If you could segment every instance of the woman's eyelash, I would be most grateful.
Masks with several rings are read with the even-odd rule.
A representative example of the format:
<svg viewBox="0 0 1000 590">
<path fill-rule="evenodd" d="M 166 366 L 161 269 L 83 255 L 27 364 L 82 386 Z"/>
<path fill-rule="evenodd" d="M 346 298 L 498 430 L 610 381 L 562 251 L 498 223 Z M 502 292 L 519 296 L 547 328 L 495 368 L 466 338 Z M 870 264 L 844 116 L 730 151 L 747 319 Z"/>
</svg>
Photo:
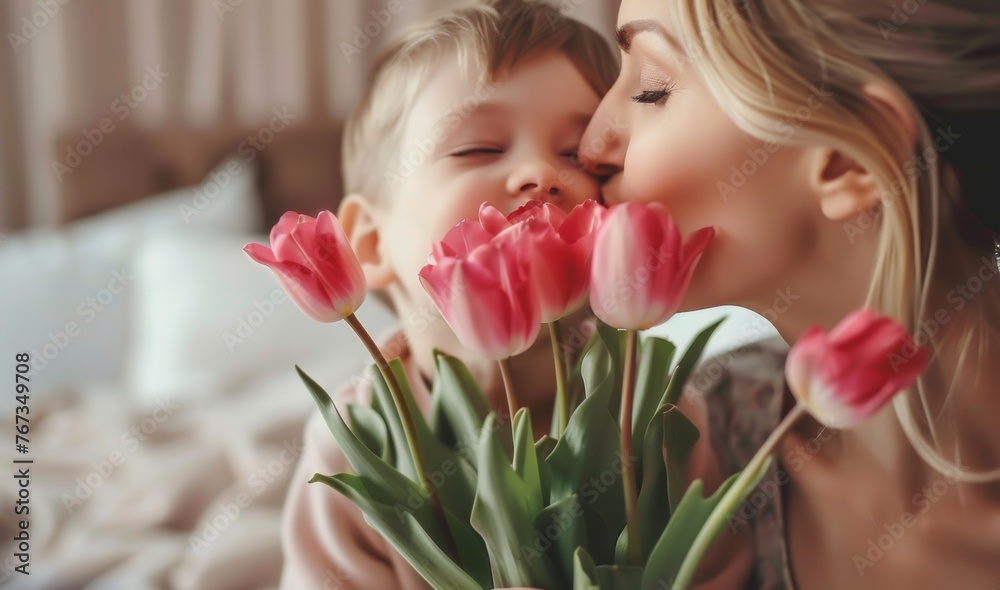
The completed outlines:
<svg viewBox="0 0 1000 590">
<path fill-rule="evenodd" d="M 646 90 L 642 91 L 637 95 L 631 97 L 631 101 L 642 104 L 662 104 L 669 98 L 674 89 L 673 84 L 669 84 L 660 90 Z"/>
</svg>

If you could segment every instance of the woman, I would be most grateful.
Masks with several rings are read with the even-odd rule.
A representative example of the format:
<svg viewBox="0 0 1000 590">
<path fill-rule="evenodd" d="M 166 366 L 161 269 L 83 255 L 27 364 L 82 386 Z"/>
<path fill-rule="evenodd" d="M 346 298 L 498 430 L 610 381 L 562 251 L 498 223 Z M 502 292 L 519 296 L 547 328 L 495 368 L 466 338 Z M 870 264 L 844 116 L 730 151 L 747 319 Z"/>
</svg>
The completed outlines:
<svg viewBox="0 0 1000 590">
<path fill-rule="evenodd" d="M 600 106 L 579 148 L 586 167 L 606 177 L 602 196 L 610 204 L 624 200 L 659 201 L 671 209 L 686 233 L 711 224 L 718 231 L 692 282 L 686 309 L 728 304 L 744 306 L 772 319 L 786 343 L 792 343 L 813 323 L 829 329 L 852 310 L 866 305 L 902 321 L 932 353 L 933 363 L 919 384 L 865 424 L 851 431 L 823 432 L 815 422 L 803 421 L 776 452 L 781 486 L 745 520 L 754 530 L 757 558 L 753 588 L 1000 588 L 1000 431 L 994 422 L 1000 413 L 1000 282 L 997 278 L 1000 189 L 991 160 L 1000 148 L 1000 4 L 986 0 L 622 0 L 617 35 L 623 58 L 621 75 Z M 718 452 L 737 468 L 790 405 L 783 385 L 772 396 L 740 396 L 751 387 L 729 379 L 730 395 L 704 395 Z M 745 368 L 747 360 L 732 356 L 723 369 Z M 770 365 L 780 385 L 780 361 Z"/>
</svg>

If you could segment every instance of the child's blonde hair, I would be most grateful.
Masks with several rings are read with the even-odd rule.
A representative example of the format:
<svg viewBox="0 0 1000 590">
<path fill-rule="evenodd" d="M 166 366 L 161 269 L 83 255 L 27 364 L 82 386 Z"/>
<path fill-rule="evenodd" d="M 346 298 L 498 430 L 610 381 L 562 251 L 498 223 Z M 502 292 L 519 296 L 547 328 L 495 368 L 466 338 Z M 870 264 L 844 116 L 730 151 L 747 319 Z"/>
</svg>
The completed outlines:
<svg viewBox="0 0 1000 590">
<path fill-rule="evenodd" d="M 928 395 L 928 382 L 958 368 L 954 363 L 973 363 L 981 370 L 1000 359 L 1000 279 L 996 279 L 1000 223 L 998 186 L 992 162 L 1000 147 L 1000 5 L 994 0 L 682 0 L 665 3 L 686 54 L 723 108 L 742 129 L 760 138 L 781 141 L 781 122 L 793 115 L 802 123 L 792 141 L 833 146 L 873 172 L 882 191 L 879 205 L 843 226 L 848 238 L 866 231 L 881 231 L 876 265 L 867 304 L 906 323 L 935 358 L 943 350 L 959 351 L 948 366 L 935 362 L 913 392 L 896 397 L 895 406 L 901 424 L 918 453 L 937 470 L 971 481 L 1000 480 L 1000 467 L 985 473 L 962 472 L 958 449 L 939 448 L 940 414 L 961 391 L 948 390 L 945 398 Z M 917 125 L 916 150 L 908 143 L 907 136 L 863 89 L 871 81 L 897 91 Z M 974 298 L 946 296 L 955 309 L 931 309 L 930 297 L 965 282 L 980 285 Z M 800 116 L 815 88 L 830 94 L 823 107 Z M 946 314 L 968 306 L 967 322 L 947 321 Z"/>
<path fill-rule="evenodd" d="M 401 146 L 402 132 L 415 99 L 440 59 L 454 57 L 465 71 L 481 70 L 483 85 L 494 81 L 520 61 L 550 53 L 559 53 L 568 57 L 594 91 L 602 97 L 617 77 L 618 64 L 608 42 L 595 30 L 560 13 L 556 7 L 539 1 L 525 0 L 488 0 L 449 11 L 411 30 L 387 49 L 377 62 L 359 107 L 347 122 L 343 142 L 343 166 L 346 194 L 359 193 L 377 202 L 385 202 L 395 183 L 421 161 L 420 146 Z M 484 96 L 472 96 L 455 108 L 463 113 L 474 108 Z"/>
</svg>

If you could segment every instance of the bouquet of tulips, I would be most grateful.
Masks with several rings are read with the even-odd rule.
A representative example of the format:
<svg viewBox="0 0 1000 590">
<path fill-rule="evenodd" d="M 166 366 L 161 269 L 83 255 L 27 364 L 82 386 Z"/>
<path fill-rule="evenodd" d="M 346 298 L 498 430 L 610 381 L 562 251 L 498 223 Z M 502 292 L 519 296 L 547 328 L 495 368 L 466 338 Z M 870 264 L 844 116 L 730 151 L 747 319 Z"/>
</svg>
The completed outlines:
<svg viewBox="0 0 1000 590">
<path fill-rule="evenodd" d="M 700 481 L 685 483 L 688 462 L 699 432 L 677 407 L 682 390 L 718 322 L 704 329 L 674 364 L 675 346 L 668 340 L 637 334 L 669 319 L 679 308 L 699 259 L 715 235 L 705 227 L 684 239 L 666 207 L 627 202 L 607 209 L 589 200 L 567 214 L 550 204 L 532 202 L 506 216 L 484 203 L 476 220 L 463 220 L 436 245 L 419 279 L 462 344 L 497 363 L 504 378 L 509 417 L 497 416 L 461 361 L 437 351 L 432 415 L 426 420 L 415 404 L 400 360 L 387 361 L 354 314 L 366 296 L 364 276 L 337 219 L 328 211 L 312 217 L 287 212 L 270 233 L 271 248 L 249 243 L 246 253 L 271 269 L 299 308 L 320 322 L 347 321 L 374 358 L 372 404 L 348 406 L 349 426 L 322 387 L 296 367 L 355 472 L 313 476 L 357 504 L 370 524 L 434 587 L 455 590 L 518 587 L 593 589 L 689 588 L 700 558 L 766 470 L 776 441 L 806 409 L 825 424 L 845 429 L 872 414 L 923 371 L 927 358 L 898 323 L 865 310 L 856 312 L 828 334 L 815 327 L 791 351 L 785 373 L 799 402 L 743 471 L 731 477 L 706 499 Z M 535 438 L 527 408 L 519 408 L 506 363 L 533 343 L 544 323 L 552 337 L 557 386 L 552 434 Z M 559 320 L 589 303 L 598 327 L 577 361 L 570 364 L 561 352 Z"/>
</svg>

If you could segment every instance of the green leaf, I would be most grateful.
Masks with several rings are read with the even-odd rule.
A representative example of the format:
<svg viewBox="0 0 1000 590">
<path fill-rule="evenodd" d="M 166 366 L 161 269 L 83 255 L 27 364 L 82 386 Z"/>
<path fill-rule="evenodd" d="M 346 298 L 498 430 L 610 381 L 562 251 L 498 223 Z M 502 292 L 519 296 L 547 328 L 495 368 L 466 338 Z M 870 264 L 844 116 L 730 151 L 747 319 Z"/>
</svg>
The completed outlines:
<svg viewBox="0 0 1000 590">
<path fill-rule="evenodd" d="M 453 531 L 469 531 L 457 540 L 463 567 L 456 564 L 438 545 L 411 513 L 373 500 L 361 478 L 351 474 L 338 474 L 330 477 L 318 474 L 309 482 L 322 482 L 344 495 L 362 510 L 368 523 L 372 526 L 390 543 L 425 580 L 436 588 L 453 588 L 457 590 L 479 590 L 492 588 L 485 552 L 480 540 L 478 546 L 482 554 L 477 559 L 477 537 L 466 527 L 459 526 L 459 520 L 452 515 L 448 522 Z"/>
<path fill-rule="evenodd" d="M 348 417 L 351 429 L 365 446 L 375 454 L 386 460 L 388 448 L 388 432 L 383 418 L 374 410 L 369 407 L 355 403 L 347 404 Z"/>
<path fill-rule="evenodd" d="M 400 471 L 413 481 L 419 481 L 400 416 L 390 391 L 379 368 L 375 365 L 371 365 L 368 369 L 371 375 L 373 398 L 381 409 L 387 426 L 396 466 Z M 409 389 L 400 381 L 400 387 L 405 398 Z M 421 414 L 415 404 L 410 405 L 411 413 Z"/>
<path fill-rule="evenodd" d="M 407 379 L 405 370 L 399 358 L 389 360 L 389 365 L 395 376 L 414 423 L 415 433 L 426 463 L 428 481 L 437 489 L 442 502 L 461 518 L 467 519 L 471 512 L 475 496 L 476 478 L 475 470 L 466 458 L 460 455 L 440 441 L 430 429 L 412 395 Z M 396 409 L 387 385 L 380 374 L 373 380 L 375 392 L 382 400 L 383 406 Z M 403 441 L 402 451 L 410 459 L 408 464 L 412 470 L 412 457 L 402 429 L 401 418 L 394 410 L 391 414 L 390 424 L 395 423 L 400 431 L 398 435 Z"/>
<path fill-rule="evenodd" d="M 611 394 L 608 400 L 610 413 L 613 417 L 617 418 L 620 411 L 622 382 L 624 373 L 624 355 L 626 332 L 622 330 L 618 330 L 598 320 L 595 320 L 600 339 L 610 357 L 612 374 L 611 387 Z"/>
<path fill-rule="evenodd" d="M 702 480 L 696 480 L 691 484 L 649 557 L 641 583 L 641 590 L 659 590 L 670 587 L 673 583 L 680 567 L 692 543 L 712 511 L 722 498 L 726 491 L 735 482 L 737 475 L 729 477 L 707 500 L 703 495 Z"/>
<path fill-rule="evenodd" d="M 729 316 L 724 316 L 700 332 L 690 344 L 679 362 L 671 377 L 666 390 L 658 405 L 668 404 L 677 405 L 685 385 L 710 338 L 715 331 Z"/>
<path fill-rule="evenodd" d="M 476 467 L 476 450 L 484 421 L 490 410 L 489 404 L 469 371 L 459 359 L 435 350 L 435 375 L 433 387 L 433 395 L 436 400 L 440 400 L 440 408 L 453 429 L 459 452 Z M 501 432 L 501 440 L 507 453 L 513 452 L 509 434 Z"/>
<path fill-rule="evenodd" d="M 515 416 L 513 425 L 514 431 L 514 450 L 513 469 L 524 483 L 530 512 L 537 513 L 541 511 L 543 506 L 543 497 L 539 465 L 534 442 L 529 409 L 520 407 Z"/>
<path fill-rule="evenodd" d="M 613 563 L 620 566 L 628 565 L 628 549 L 629 545 L 628 538 L 628 531 L 627 527 L 622 529 L 617 539 L 615 546 L 614 560 Z"/>
<path fill-rule="evenodd" d="M 574 553 L 578 547 L 587 547 L 587 529 L 581 502 L 579 496 L 573 495 L 545 507 L 534 521 L 536 541 L 533 549 L 545 552 L 550 558 L 556 569 L 556 587 L 563 588 L 570 586 L 573 577 Z"/>
<path fill-rule="evenodd" d="M 592 381 L 601 377 L 601 371 L 593 372 L 588 376 L 585 370 L 585 378 L 590 380 L 587 385 L 588 396 L 571 416 L 566 430 L 553 451 L 545 460 L 552 474 L 550 502 L 556 502 L 577 493 L 601 514 L 611 531 L 620 531 L 625 521 L 618 425 L 608 411 L 608 399 L 611 393 L 610 381 L 614 378 L 606 372 L 598 385 Z M 587 356 L 601 356 L 600 347 L 596 346 Z"/>
<path fill-rule="evenodd" d="M 667 472 L 668 491 L 669 505 L 671 512 L 675 511 L 683 496 L 686 488 L 687 469 L 690 463 L 691 454 L 700 436 L 698 429 L 676 406 L 667 405 L 663 418 L 664 422 L 662 442 L 662 446 Z"/>
<path fill-rule="evenodd" d="M 428 497 L 425 491 L 412 480 L 389 465 L 362 443 L 346 425 L 328 394 L 300 368 L 296 365 L 296 370 L 317 403 L 322 415 L 354 471 L 361 479 L 374 501 L 392 506 L 397 504 L 406 505 L 413 503 L 426 506 Z M 419 521 L 426 529 L 434 531 L 437 527 L 428 506 L 426 510 L 416 512 Z"/>
<path fill-rule="evenodd" d="M 742 502 L 751 491 L 757 487 L 771 464 L 772 460 L 771 456 L 758 454 L 753 457 L 744 471 L 734 476 L 735 481 L 728 486 L 722 497 L 716 504 L 707 518 L 700 526 L 693 543 L 689 544 L 689 548 L 678 570 L 673 585 L 683 588 L 691 584 L 699 563 L 728 520 L 739 508 Z"/>
<path fill-rule="evenodd" d="M 648 335 L 640 340 L 632 426 L 634 441 L 644 441 L 647 427 L 656 414 L 659 403 L 667 386 L 671 364 L 676 348 L 670 341 Z"/>
<path fill-rule="evenodd" d="M 542 493 L 542 499 L 543 505 L 548 505 L 550 501 L 552 475 L 550 467 L 545 461 L 554 449 L 557 443 L 557 439 L 552 438 L 547 435 L 543 435 L 535 444 L 536 456 L 541 459 L 538 463 L 539 476 Z"/>
<path fill-rule="evenodd" d="M 388 428 L 388 420 L 384 410 L 379 402 L 377 397 L 373 395 L 370 398 L 370 409 L 378 415 L 386 429 L 386 443 L 383 449 L 381 456 L 385 462 L 399 470 L 392 433 Z"/>
<path fill-rule="evenodd" d="M 596 565 L 594 561 L 583 547 L 578 547 L 574 554 L 573 581 L 573 590 L 601 590 L 596 581 L 597 577 Z"/>
<path fill-rule="evenodd" d="M 495 415 L 491 413 L 485 422 L 479 448 L 477 493 L 471 516 L 471 523 L 485 541 L 490 558 L 493 580 L 496 587 L 552 587 L 553 574 L 551 562 L 547 556 L 534 550 L 534 520 L 542 508 L 530 499 L 531 495 L 525 483 L 512 468 L 498 440 Z"/>
<path fill-rule="evenodd" d="M 646 563 L 653 547 L 665 528 L 670 517 L 667 500 L 668 492 L 667 466 L 664 457 L 663 443 L 666 418 L 664 414 L 674 406 L 665 406 L 657 409 L 645 433 L 645 438 L 641 444 L 643 471 L 637 502 L 637 512 L 640 516 L 638 524 L 640 541 L 642 550 L 641 563 Z M 615 563 L 622 564 L 626 562 L 617 559 Z"/>
<path fill-rule="evenodd" d="M 631 566 L 609 565 L 596 566 L 597 579 L 601 590 L 635 590 L 641 582 L 644 570 L 640 567 Z"/>
</svg>

